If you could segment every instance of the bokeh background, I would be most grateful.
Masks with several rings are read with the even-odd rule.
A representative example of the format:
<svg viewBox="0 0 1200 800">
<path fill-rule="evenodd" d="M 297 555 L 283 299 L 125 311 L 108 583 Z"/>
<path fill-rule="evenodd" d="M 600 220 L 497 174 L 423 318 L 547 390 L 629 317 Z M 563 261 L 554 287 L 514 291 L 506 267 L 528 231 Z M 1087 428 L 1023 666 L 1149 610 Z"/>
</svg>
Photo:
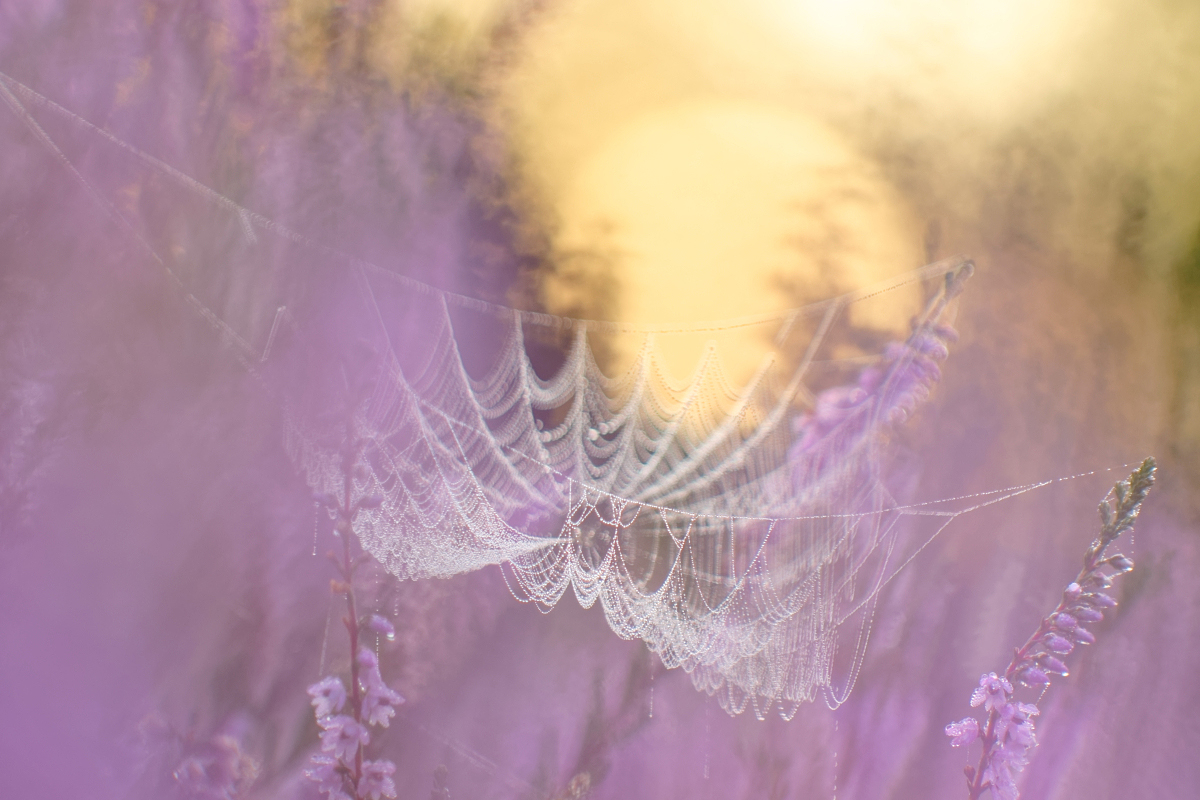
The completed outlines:
<svg viewBox="0 0 1200 800">
<path fill-rule="evenodd" d="M 704 320 L 788 307 L 873 283 L 956 252 L 979 264 L 957 313 L 961 335 L 936 396 L 899 444 L 914 498 L 943 498 L 1097 471 L 958 518 L 886 591 L 857 689 L 837 712 L 814 704 L 790 722 L 726 716 L 713 701 L 568 598 L 548 615 L 514 601 L 497 571 L 402 585 L 376 575 L 367 601 L 396 616 L 398 641 L 383 645 L 385 675 L 410 699 L 379 748 L 396 762 L 401 797 L 427 797 L 440 764 L 454 798 L 961 798 L 965 753 L 949 748 L 942 726 L 963 716 L 979 673 L 998 669 L 1057 599 L 1095 529 L 1095 504 L 1126 467 L 1153 453 L 1162 469 L 1132 546 L 1138 569 L 1120 586 L 1122 606 L 1042 702 L 1041 745 L 1023 783 L 1027 798 L 1189 798 L 1197 782 L 1200 505 L 1200 6 L 1182 1 L 691 0 L 413 0 L 215 0 L 91 2 L 13 0 L 0 5 L 0 71 L 225 195 L 328 246 L 458 292 L 552 312 L 639 322 Z M 191 291 L 258 348 L 269 338 L 281 287 L 314 278 L 317 257 L 252 230 L 155 173 L 98 134 L 15 92 L 0 111 L 0 691 L 0 773 L 6 796 L 51 798 L 222 796 L 173 776 L 186 757 L 234 753 L 236 797 L 316 798 L 298 774 L 317 739 L 303 687 L 346 661 L 323 558 L 330 535 L 283 451 L 279 404 L 183 300 Z M 858 324 L 901 334 L 910 297 Z M 758 360 L 750 340 L 728 350 L 732 373 Z M 106 211 L 71 173 L 75 167 L 112 207 Z M 669 354 L 685 374 L 693 353 Z M 144 233 L 145 247 L 110 212 Z"/>
</svg>

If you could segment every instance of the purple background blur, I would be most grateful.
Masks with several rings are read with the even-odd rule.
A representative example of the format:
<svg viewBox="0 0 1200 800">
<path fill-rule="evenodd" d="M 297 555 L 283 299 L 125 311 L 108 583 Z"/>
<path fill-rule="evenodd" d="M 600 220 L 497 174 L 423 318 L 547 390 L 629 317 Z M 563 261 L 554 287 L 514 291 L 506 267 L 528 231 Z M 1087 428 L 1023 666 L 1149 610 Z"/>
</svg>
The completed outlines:
<svg viewBox="0 0 1200 800">
<path fill-rule="evenodd" d="M 1200 473 L 1200 244 L 1166 256 L 1144 252 L 1139 236 L 1172 210 L 1148 192 L 1134 165 L 1084 198 L 1070 176 L 1105 168 L 1031 128 L 981 142 L 977 170 L 936 188 L 937 154 L 899 131 L 875 135 L 876 156 L 931 225 L 930 256 L 967 251 L 981 266 L 960 306 L 963 341 L 951 354 L 943 387 L 908 436 L 920 498 L 948 497 L 1114 466 L 1115 471 L 1055 485 L 958 519 L 886 590 L 858 688 L 836 713 L 814 704 L 790 722 L 727 717 L 713 701 L 609 631 L 598 609 L 583 611 L 569 598 L 547 616 L 512 599 L 496 569 L 444 581 L 396 585 L 380 578 L 364 601 L 395 615 L 397 642 L 383 643 L 385 676 L 410 699 L 376 751 L 396 761 L 400 797 L 427 797 L 436 765 L 446 764 L 453 798 L 559 798 L 573 776 L 587 771 L 595 798 L 961 798 L 965 753 L 949 748 L 942 726 L 963 716 L 980 672 L 998 670 L 1056 600 L 1096 529 L 1095 506 L 1127 462 L 1158 455 L 1162 474 L 1137 530 L 1134 573 L 1119 587 L 1122 606 L 1042 703 L 1041 745 L 1024 783 L 1027 798 L 1194 797 L 1200 741 L 1200 617 L 1195 487 Z M 347 661 L 323 559 L 312 556 L 315 519 L 307 488 L 283 453 L 279 400 L 242 368 L 135 238 L 108 215 L 16 113 L 0 107 L 0 708 L 0 797 L 175 797 L 172 759 L 226 734 L 261 768 L 246 797 L 316 798 L 298 775 L 317 735 L 303 687 Z M 381 82 L 357 57 L 371 26 L 370 3 L 329 6 L 315 73 L 291 55 L 281 6 L 227 0 L 107 3 L 21 1 L 0 5 L 0 71 L 241 203 L 335 248 L 446 287 L 493 299 L 552 265 L 544 220 L 521 213 L 485 112 L 487 75 L 520 40 L 520 13 L 492 44 L 497 55 L 467 78 L 414 71 L 410 87 Z M 339 280 L 336 263 L 260 231 L 252 240 L 236 219 L 166 181 L 96 135 L 26 101 L 33 118 L 195 295 L 261 349 L 280 303 L 313 304 Z M 1097 216 L 1088 249 L 1071 250 L 1072 216 Z M 280 373 L 288 381 L 324 379 L 313 359 Z M 332 541 L 322 519 L 320 551 Z"/>
</svg>

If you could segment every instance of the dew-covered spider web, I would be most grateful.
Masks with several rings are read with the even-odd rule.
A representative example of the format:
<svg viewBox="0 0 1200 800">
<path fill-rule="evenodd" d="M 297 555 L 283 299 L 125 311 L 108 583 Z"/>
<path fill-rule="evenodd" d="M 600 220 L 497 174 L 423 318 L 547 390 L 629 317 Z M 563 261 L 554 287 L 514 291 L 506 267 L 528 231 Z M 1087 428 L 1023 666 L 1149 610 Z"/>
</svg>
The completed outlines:
<svg viewBox="0 0 1200 800">
<path fill-rule="evenodd" d="M 715 343 L 705 348 L 691 377 L 678 382 L 662 368 L 657 342 L 665 336 L 694 334 L 694 328 L 644 329 L 488 308 L 499 343 L 487 369 L 473 376 L 463 361 L 450 298 L 406 291 L 359 273 L 363 327 L 375 329 L 356 384 L 362 395 L 349 419 L 327 415 L 325 398 L 310 409 L 293 407 L 287 447 L 315 490 L 335 498 L 381 497 L 361 510 L 354 526 L 364 547 L 399 578 L 444 577 L 500 563 L 515 595 L 550 609 L 571 589 L 584 607 L 599 602 L 611 627 L 620 637 L 641 639 L 670 667 L 685 667 L 699 688 L 718 694 L 727 711 L 779 709 L 785 716 L 823 692 L 838 703 L 848 687 L 837 688 L 832 668 L 838 647 L 852 647 L 851 670 L 858 669 L 879 587 L 895 567 L 897 535 L 907 514 L 887 489 L 882 473 L 889 436 L 930 393 L 953 335 L 946 314 L 972 267 L 958 258 L 903 276 L 901 283 L 928 280 L 937 286 L 904 342 L 893 342 L 872 359 L 844 364 L 821 359 L 837 319 L 877 290 L 841 297 L 778 315 L 704 326 L 713 334 L 747 324 L 772 330 L 774 346 L 748 384 L 737 390 L 726 380 Z M 615 377 L 601 369 L 588 342 L 604 334 L 634 336 L 638 343 L 631 367 Z M 547 327 L 567 338 L 565 361 L 549 376 L 536 373 L 525 339 Z M 851 373 L 851 382 L 814 389 L 839 371 Z M 416 330 L 422 345 L 403 357 L 395 342 L 411 342 Z"/>
<path fill-rule="evenodd" d="M 549 610 L 570 590 L 585 607 L 598 602 L 616 635 L 643 640 L 668 668 L 682 667 L 730 713 L 776 711 L 789 719 L 801 704 L 823 696 L 833 706 L 845 700 L 862 663 L 876 603 L 886 583 L 956 516 L 1033 486 L 915 505 L 901 503 L 892 490 L 894 438 L 934 388 L 955 337 L 951 324 L 955 302 L 973 268 L 970 260 L 954 257 L 902 275 L 890 282 L 783 312 L 710 323 L 639 326 L 568 318 L 510 308 L 440 289 L 329 248 L 216 192 L 2 74 L 0 92 L 17 117 L 154 263 L 284 407 L 286 449 L 318 497 L 360 507 L 354 527 L 363 547 L 399 580 L 447 577 L 499 564 L 514 595 Z M 166 254 L 171 238 L 122 212 L 102 178 L 85 176 L 32 111 L 63 120 L 128 161 L 146 193 L 184 193 L 207 225 L 201 266 L 247 277 L 270 302 L 243 303 L 234 292 L 202 299 L 187 264 Z M 908 334 L 890 339 L 865 329 L 857 310 L 896 296 L 915 298 Z M 726 342 L 759 343 L 762 361 L 743 378 L 730 377 Z M 666 343 L 700 340 L 690 375 L 675 375 L 663 355 Z M 333 282 L 300 281 L 295 272 L 315 263 Z"/>
</svg>

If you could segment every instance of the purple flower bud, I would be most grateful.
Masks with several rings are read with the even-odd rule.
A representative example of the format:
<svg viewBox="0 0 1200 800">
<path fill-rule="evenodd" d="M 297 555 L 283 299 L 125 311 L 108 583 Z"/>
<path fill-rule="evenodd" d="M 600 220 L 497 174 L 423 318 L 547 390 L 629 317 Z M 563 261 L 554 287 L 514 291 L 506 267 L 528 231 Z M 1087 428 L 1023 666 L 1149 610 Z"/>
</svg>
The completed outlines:
<svg viewBox="0 0 1200 800">
<path fill-rule="evenodd" d="M 950 343 L 955 343 L 959 340 L 959 336 L 956 330 L 951 326 L 943 324 L 939 324 L 933 329 L 937 336 Z"/>
<path fill-rule="evenodd" d="M 1117 601 L 1110 596 L 1102 593 L 1090 593 L 1083 596 L 1085 602 L 1094 607 L 1099 608 L 1112 608 L 1117 606 Z"/>
<path fill-rule="evenodd" d="M 358 660 L 360 667 L 365 673 L 378 672 L 379 663 L 376 655 L 372 650 L 367 647 L 360 647 L 358 653 Z"/>
<path fill-rule="evenodd" d="M 1101 518 L 1102 524 L 1105 529 L 1111 528 L 1114 520 L 1114 512 L 1112 507 L 1106 497 L 1099 505 L 1098 511 Z"/>
<path fill-rule="evenodd" d="M 1069 672 L 1065 663 L 1055 657 L 1045 653 L 1040 655 L 1039 659 L 1042 669 L 1046 672 L 1067 676 Z"/>
<path fill-rule="evenodd" d="M 1054 627 L 1060 630 L 1069 631 L 1074 629 L 1077 625 L 1077 620 L 1072 615 L 1064 613 L 1058 613 L 1053 616 L 1051 620 Z"/>
<path fill-rule="evenodd" d="M 1068 654 L 1074 650 L 1074 643 L 1054 633 L 1050 633 L 1045 636 L 1043 641 L 1047 649 L 1055 653 Z"/>
<path fill-rule="evenodd" d="M 1031 687 L 1035 687 L 1045 685 L 1050 683 L 1050 679 L 1044 671 L 1035 666 L 1029 666 L 1020 673 L 1019 680 Z"/>
<path fill-rule="evenodd" d="M 1134 562 L 1126 556 L 1122 554 L 1117 554 L 1110 558 L 1105 562 L 1114 569 L 1121 573 L 1129 572 L 1134 566 Z"/>
<path fill-rule="evenodd" d="M 1089 631 L 1082 627 L 1078 627 L 1071 633 L 1076 641 L 1077 642 L 1083 644 L 1094 644 L 1096 640 L 1095 636 Z"/>
<path fill-rule="evenodd" d="M 1085 606 L 1081 606 L 1072 609 L 1072 614 L 1081 621 L 1086 622 L 1100 622 L 1104 617 L 1101 611 Z"/>
<path fill-rule="evenodd" d="M 1089 574 L 1083 581 L 1083 587 L 1089 591 L 1109 589 L 1112 585 L 1112 580 L 1107 576 L 1097 571 Z"/>
<path fill-rule="evenodd" d="M 369 620 L 368 625 L 369 629 L 378 634 L 383 636 L 389 641 L 395 641 L 395 632 L 394 627 L 388 619 L 378 614 L 372 614 Z"/>
<path fill-rule="evenodd" d="M 1082 587 L 1076 582 L 1071 582 L 1066 588 L 1064 592 L 1064 596 L 1071 600 L 1072 600 L 1079 596 L 1082 591 Z"/>
<path fill-rule="evenodd" d="M 383 496 L 380 494 L 374 494 L 360 499 L 357 504 L 357 508 L 370 510 L 380 507 L 384 500 Z"/>
</svg>

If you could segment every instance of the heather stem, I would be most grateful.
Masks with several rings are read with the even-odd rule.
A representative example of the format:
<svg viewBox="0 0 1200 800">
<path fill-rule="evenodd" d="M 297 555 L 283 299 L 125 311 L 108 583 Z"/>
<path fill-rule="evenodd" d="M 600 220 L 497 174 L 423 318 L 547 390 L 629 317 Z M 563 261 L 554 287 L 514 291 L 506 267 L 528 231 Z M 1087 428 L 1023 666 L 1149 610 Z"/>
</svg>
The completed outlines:
<svg viewBox="0 0 1200 800">
<path fill-rule="evenodd" d="M 359 627 L 353 585 L 353 567 L 350 550 L 350 534 L 352 530 L 347 523 L 347 532 L 342 536 L 343 540 L 344 571 L 346 575 L 345 590 L 348 612 L 348 616 L 343 620 L 349 632 L 351 660 L 352 711 L 355 722 L 361 722 L 361 691 L 359 681 L 358 644 L 358 633 Z M 356 750 L 354 780 L 356 785 L 362 774 L 363 750 L 361 743 Z"/>
<path fill-rule="evenodd" d="M 996 740 L 995 733 L 995 725 L 998 715 L 994 708 L 989 712 L 985 730 L 981 738 L 983 748 L 978 765 L 973 776 L 973 780 L 969 781 L 969 800 L 978 800 L 991 785 L 983 779 L 991 753 L 991 749 Z"/>
<path fill-rule="evenodd" d="M 349 634 L 351 659 L 351 708 L 353 717 L 356 722 L 362 723 L 362 700 L 359 676 L 358 642 L 359 626 L 353 583 L 355 565 L 352 559 L 350 541 L 353 535 L 352 521 L 355 510 L 352 505 L 353 481 L 353 470 L 357 457 L 354 441 L 353 424 L 348 426 L 348 440 L 343 463 L 344 486 L 343 498 L 336 529 L 342 540 L 343 554 L 341 569 L 344 579 L 344 592 L 347 604 L 347 615 L 343 620 Z M 356 749 L 353 782 L 356 788 L 363 774 L 363 747 L 360 743 Z M 359 799 L 355 788 L 355 800 Z"/>
</svg>

